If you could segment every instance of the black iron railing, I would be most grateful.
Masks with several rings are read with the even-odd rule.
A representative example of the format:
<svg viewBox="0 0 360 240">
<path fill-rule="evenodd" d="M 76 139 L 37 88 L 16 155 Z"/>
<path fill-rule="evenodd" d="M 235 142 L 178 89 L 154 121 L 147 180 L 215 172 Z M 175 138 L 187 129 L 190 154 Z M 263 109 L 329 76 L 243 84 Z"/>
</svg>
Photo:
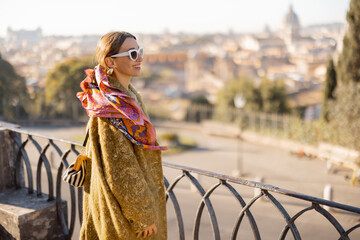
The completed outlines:
<svg viewBox="0 0 360 240">
<path fill-rule="evenodd" d="M 185 239 L 185 225 L 182 214 L 183 212 L 174 191 L 175 189 L 183 179 L 188 179 L 195 188 L 201 197 L 195 216 L 193 226 L 193 239 L 199 239 L 199 234 L 202 216 L 205 208 L 208 211 L 214 239 L 220 239 L 220 230 L 216 212 L 210 199 L 216 190 L 221 186 L 225 187 L 240 205 L 239 209 L 234 209 L 238 214 L 232 229 L 231 239 L 237 239 L 239 229 L 245 216 L 248 220 L 252 231 L 253 239 L 261 239 L 261 233 L 254 216 L 251 211 L 255 202 L 262 198 L 266 198 L 273 203 L 274 207 L 278 210 L 285 221 L 285 225 L 280 234 L 279 239 L 285 239 L 290 232 L 294 239 L 301 239 L 299 230 L 296 225 L 297 219 L 305 213 L 310 211 L 314 211 L 325 217 L 338 234 L 338 239 L 350 239 L 349 234 L 355 230 L 360 228 L 360 224 L 356 224 L 346 229 L 338 222 L 330 211 L 326 210 L 326 206 L 331 208 L 345 211 L 360 216 L 360 208 L 301 194 L 258 182 L 246 180 L 203 170 L 163 162 L 164 168 L 175 169 L 181 173 L 171 182 L 164 178 L 166 189 L 166 199 L 171 201 L 176 217 L 178 229 L 178 239 Z M 73 235 L 76 222 L 81 225 L 82 199 L 82 188 L 78 188 L 77 194 L 74 187 L 69 186 L 69 198 L 68 202 L 70 205 L 69 214 L 63 212 L 62 203 L 62 174 L 65 168 L 69 167 L 69 158 L 70 154 L 75 156 L 79 153 L 76 147 L 80 147 L 81 143 L 39 134 L 16 128 L 7 128 L 18 148 L 16 161 L 17 171 L 17 187 L 21 188 L 20 177 L 20 170 L 24 163 L 25 169 L 27 186 L 29 194 L 34 194 L 34 188 L 33 169 L 35 166 L 36 172 L 36 192 L 37 196 L 42 196 L 42 168 L 45 167 L 48 188 L 47 191 L 49 201 L 56 201 L 57 211 L 57 215 L 62 227 L 64 233 L 71 238 Z M 280 201 L 273 195 L 289 197 L 299 199 L 305 203 L 306 207 L 291 216 Z M 234 188 L 239 185 L 250 187 L 259 190 L 255 196 L 246 202 L 241 193 Z M 196 175 L 208 177 L 217 181 L 213 186 L 205 190 L 199 180 L 195 177 Z M 26 148 L 30 143 L 35 148 L 38 154 L 38 159 L 30 159 Z M 61 160 L 57 165 L 51 161 L 47 156 L 50 151 L 55 152 Z M 54 184 L 53 174 L 55 174 L 56 183 Z M 69 222 L 65 216 L 69 216 Z"/>
</svg>

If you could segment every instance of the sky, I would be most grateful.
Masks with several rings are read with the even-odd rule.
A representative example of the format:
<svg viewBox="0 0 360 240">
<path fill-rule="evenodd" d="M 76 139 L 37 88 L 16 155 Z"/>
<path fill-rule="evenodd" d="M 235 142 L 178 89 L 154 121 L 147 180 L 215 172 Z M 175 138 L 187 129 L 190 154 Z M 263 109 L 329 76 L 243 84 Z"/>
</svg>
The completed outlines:
<svg viewBox="0 0 360 240">
<path fill-rule="evenodd" d="M 218 32 L 225 33 L 231 30 L 236 33 L 252 33 L 262 31 L 265 25 L 269 26 L 271 30 L 278 30 L 281 26 L 284 16 L 289 9 L 290 3 L 298 15 L 302 26 L 317 24 L 339 22 L 346 23 L 346 13 L 349 8 L 350 0 L 224 0 L 220 1 L 206 0 L 137 0 L 133 1 L 113 0 L 57 0 L 0 0 L 0 37 L 5 37 L 8 26 L 15 30 L 25 29 L 32 30 L 41 27 L 44 35 L 64 35 L 103 34 L 115 30 L 122 30 L 134 33 L 161 33 L 165 30 L 175 33 L 179 32 L 194 33 L 213 33 Z"/>
</svg>

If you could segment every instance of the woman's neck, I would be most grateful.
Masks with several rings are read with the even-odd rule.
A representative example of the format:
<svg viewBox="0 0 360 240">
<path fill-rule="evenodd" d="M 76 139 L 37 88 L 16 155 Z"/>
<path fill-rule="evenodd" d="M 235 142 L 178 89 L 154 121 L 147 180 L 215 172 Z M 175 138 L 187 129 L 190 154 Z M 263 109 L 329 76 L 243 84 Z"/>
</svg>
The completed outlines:
<svg viewBox="0 0 360 240">
<path fill-rule="evenodd" d="M 124 88 L 128 90 L 129 89 L 129 85 L 131 80 L 131 77 L 129 76 L 125 76 L 116 72 L 114 72 L 114 77 Z"/>
</svg>

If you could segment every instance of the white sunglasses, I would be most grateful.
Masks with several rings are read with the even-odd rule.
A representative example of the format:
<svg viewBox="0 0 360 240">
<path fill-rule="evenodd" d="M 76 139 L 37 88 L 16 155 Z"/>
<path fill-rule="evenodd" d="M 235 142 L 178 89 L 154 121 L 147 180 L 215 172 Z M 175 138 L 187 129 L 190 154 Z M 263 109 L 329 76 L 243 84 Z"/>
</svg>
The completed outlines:
<svg viewBox="0 0 360 240">
<path fill-rule="evenodd" d="M 129 56 L 129 57 L 132 61 L 136 61 L 139 57 L 139 55 L 142 59 L 144 53 L 143 48 L 144 47 L 139 47 L 139 49 L 138 50 L 134 49 L 130 49 L 130 50 L 126 52 L 120 53 L 110 56 L 110 57 L 114 58 L 117 57 Z"/>
</svg>

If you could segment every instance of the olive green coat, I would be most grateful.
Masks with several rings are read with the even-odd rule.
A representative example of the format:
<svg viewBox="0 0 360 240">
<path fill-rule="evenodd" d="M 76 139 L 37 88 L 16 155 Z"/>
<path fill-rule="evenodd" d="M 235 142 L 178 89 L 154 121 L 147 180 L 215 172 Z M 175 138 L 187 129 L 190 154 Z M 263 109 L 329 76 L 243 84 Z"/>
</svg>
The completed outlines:
<svg viewBox="0 0 360 240">
<path fill-rule="evenodd" d="M 108 240 L 123 239 L 127 240 L 136 239 L 136 233 L 141 231 L 155 223 L 159 232 L 145 239 L 167 239 L 166 210 L 165 194 L 161 158 L 161 152 L 159 151 L 142 149 L 134 145 L 115 127 L 105 118 L 95 118 L 90 118 L 88 125 L 89 131 L 89 138 L 86 149 L 87 155 L 92 159 L 87 162 L 87 171 L 84 186 L 83 213 L 83 221 L 80 235 L 80 239 L 101 239 Z M 134 88 L 130 85 L 131 93 L 125 92 L 130 96 L 136 95 L 137 100 L 143 111 L 146 114 L 141 98 Z M 122 88 L 113 82 L 111 83 L 117 87 Z"/>
</svg>

